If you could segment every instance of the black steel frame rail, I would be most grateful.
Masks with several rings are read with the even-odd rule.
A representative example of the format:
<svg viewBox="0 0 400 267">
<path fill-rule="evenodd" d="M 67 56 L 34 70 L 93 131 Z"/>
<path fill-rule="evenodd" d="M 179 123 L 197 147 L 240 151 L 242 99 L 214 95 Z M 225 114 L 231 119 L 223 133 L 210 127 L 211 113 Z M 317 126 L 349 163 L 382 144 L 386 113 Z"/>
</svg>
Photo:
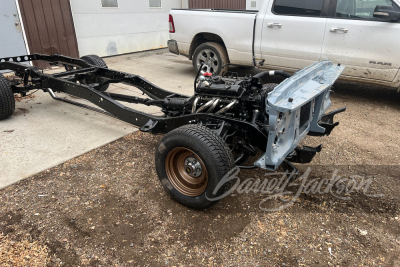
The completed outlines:
<svg viewBox="0 0 400 267">
<path fill-rule="evenodd" d="M 31 90 L 37 89 L 41 89 L 50 93 L 50 89 L 56 92 L 61 92 L 87 100 L 119 119 L 139 127 L 143 131 L 154 134 L 165 133 L 184 125 L 201 123 L 206 124 L 220 124 L 229 125 L 231 129 L 240 129 L 247 137 L 252 145 L 258 147 L 260 150 L 265 151 L 268 137 L 254 125 L 250 123 L 209 113 L 199 113 L 173 117 L 157 116 L 139 111 L 128 107 L 118 102 L 119 101 L 151 105 L 162 106 L 162 100 L 169 98 L 190 98 L 187 96 L 177 94 L 163 89 L 136 75 L 91 65 L 80 59 L 72 58 L 56 54 L 51 56 L 39 54 L 30 55 L 0 59 L 0 70 L 9 70 L 13 71 L 24 80 L 23 85 L 12 85 L 13 93 L 25 93 Z M 136 87 L 153 100 L 144 99 L 127 95 L 100 92 L 95 88 L 108 83 L 121 83 Z M 46 74 L 38 68 L 21 64 L 23 62 L 34 61 L 37 60 L 42 60 L 56 64 L 60 63 L 77 67 L 77 69 L 70 71 L 54 74 Z M 108 79 L 101 84 L 87 85 L 74 82 L 74 75 L 94 75 Z"/>
</svg>

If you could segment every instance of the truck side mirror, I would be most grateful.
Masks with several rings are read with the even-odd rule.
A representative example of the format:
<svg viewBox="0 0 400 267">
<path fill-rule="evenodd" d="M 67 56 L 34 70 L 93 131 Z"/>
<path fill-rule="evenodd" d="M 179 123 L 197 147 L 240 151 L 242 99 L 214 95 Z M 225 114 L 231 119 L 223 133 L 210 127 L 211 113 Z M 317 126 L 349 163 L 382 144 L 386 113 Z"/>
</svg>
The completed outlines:
<svg viewBox="0 0 400 267">
<path fill-rule="evenodd" d="M 373 16 L 373 17 L 388 21 L 395 21 L 400 20 L 400 12 L 396 12 L 392 6 L 381 5 L 377 5 L 374 11 Z"/>
</svg>

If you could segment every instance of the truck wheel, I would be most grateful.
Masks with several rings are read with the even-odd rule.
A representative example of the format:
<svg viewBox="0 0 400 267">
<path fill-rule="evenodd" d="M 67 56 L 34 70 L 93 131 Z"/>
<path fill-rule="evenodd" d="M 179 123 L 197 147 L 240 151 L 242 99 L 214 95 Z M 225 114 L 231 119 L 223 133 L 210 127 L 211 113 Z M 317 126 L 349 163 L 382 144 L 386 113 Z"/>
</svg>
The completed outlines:
<svg viewBox="0 0 400 267">
<path fill-rule="evenodd" d="M 192 61 L 194 69 L 197 73 L 202 64 L 205 63 L 203 67 L 202 71 L 206 72 L 210 72 L 213 74 L 220 75 L 224 71 L 228 71 L 228 66 L 222 69 L 222 66 L 230 62 L 225 48 L 221 45 L 217 43 L 211 42 L 207 42 L 198 46 L 194 52 Z"/>
<path fill-rule="evenodd" d="M 108 67 L 103 59 L 96 55 L 85 55 L 87 56 L 83 56 L 79 59 L 81 59 L 92 65 L 103 68 L 108 68 Z M 109 84 L 106 84 L 97 89 L 103 92 L 107 90 L 109 86 Z M 102 78 L 97 76 L 95 78 L 95 82 L 97 83 L 101 83 L 105 81 L 106 80 Z"/>
<path fill-rule="evenodd" d="M 2 120 L 8 118 L 14 113 L 15 109 L 15 101 L 14 94 L 10 85 L 7 79 L 1 74 L 0 75 L 0 120 Z"/>
<path fill-rule="evenodd" d="M 190 208 L 199 209 L 205 209 L 210 207 L 217 202 L 206 199 L 218 197 L 232 186 L 228 183 L 221 186 L 217 193 L 213 195 L 213 192 L 224 175 L 234 167 L 234 160 L 231 152 L 221 137 L 215 134 L 205 126 L 193 125 L 185 125 L 170 132 L 161 140 L 158 146 L 155 157 L 156 169 L 158 176 L 164 188 L 174 200 Z"/>
</svg>

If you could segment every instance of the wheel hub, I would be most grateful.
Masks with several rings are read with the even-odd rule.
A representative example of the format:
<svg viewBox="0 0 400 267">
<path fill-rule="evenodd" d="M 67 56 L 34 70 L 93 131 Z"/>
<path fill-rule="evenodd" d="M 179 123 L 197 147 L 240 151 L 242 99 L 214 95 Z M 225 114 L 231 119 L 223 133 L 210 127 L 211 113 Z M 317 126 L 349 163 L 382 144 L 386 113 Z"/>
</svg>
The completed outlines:
<svg viewBox="0 0 400 267">
<path fill-rule="evenodd" d="M 196 59 L 196 63 L 199 68 L 203 65 L 202 70 L 204 72 L 209 72 L 214 73 L 217 71 L 219 63 L 217 55 L 211 50 L 209 49 L 204 49 L 198 54 Z"/>
<path fill-rule="evenodd" d="M 192 157 L 187 157 L 185 161 L 185 169 L 188 174 L 193 177 L 198 177 L 200 176 L 202 172 L 202 168 L 200 163 L 194 158 Z"/>
<path fill-rule="evenodd" d="M 190 150 L 182 147 L 178 147 L 171 150 L 168 154 L 166 158 L 165 165 L 165 169 L 169 180 L 176 190 L 183 194 L 187 196 L 196 196 L 200 195 L 204 192 L 207 187 L 208 181 L 208 175 L 207 170 L 202 160 L 197 154 Z"/>
</svg>

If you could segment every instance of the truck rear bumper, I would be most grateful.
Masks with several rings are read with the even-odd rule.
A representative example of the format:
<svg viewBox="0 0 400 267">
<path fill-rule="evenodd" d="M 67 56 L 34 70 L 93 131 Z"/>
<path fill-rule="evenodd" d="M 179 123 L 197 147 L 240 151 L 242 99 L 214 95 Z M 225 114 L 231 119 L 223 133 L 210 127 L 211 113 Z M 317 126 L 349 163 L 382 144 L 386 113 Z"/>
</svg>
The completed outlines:
<svg viewBox="0 0 400 267">
<path fill-rule="evenodd" d="M 179 55 L 179 52 L 178 45 L 176 41 L 177 40 L 168 40 L 168 47 L 170 52 L 175 54 Z"/>
</svg>

